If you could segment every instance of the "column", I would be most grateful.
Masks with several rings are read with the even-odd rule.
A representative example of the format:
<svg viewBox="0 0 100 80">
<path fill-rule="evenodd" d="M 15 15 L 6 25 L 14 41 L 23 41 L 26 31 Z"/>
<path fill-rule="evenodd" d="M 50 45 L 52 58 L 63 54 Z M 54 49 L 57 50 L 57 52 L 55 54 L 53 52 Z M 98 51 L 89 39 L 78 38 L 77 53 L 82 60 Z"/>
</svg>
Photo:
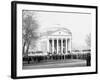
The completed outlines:
<svg viewBox="0 0 100 80">
<path fill-rule="evenodd" d="M 70 54 L 71 52 L 72 44 L 71 37 L 70 40 Z"/>
<path fill-rule="evenodd" d="M 52 49 L 51 51 L 51 39 L 49 39 L 49 51 L 51 54 Z"/>
<path fill-rule="evenodd" d="M 49 39 L 47 39 L 47 52 L 49 52 L 50 48 L 49 50 L 50 46 L 49 43 Z"/>
<path fill-rule="evenodd" d="M 63 55 L 63 39 L 61 39 L 61 52 Z"/>
<path fill-rule="evenodd" d="M 66 54 L 68 53 L 67 50 L 68 50 L 67 47 L 68 49 L 67 38 L 66 40 Z"/>
<path fill-rule="evenodd" d="M 57 40 L 57 55 L 58 53 L 58 38 Z"/>
<path fill-rule="evenodd" d="M 54 39 L 52 37 L 52 55 L 54 51 Z"/>
</svg>

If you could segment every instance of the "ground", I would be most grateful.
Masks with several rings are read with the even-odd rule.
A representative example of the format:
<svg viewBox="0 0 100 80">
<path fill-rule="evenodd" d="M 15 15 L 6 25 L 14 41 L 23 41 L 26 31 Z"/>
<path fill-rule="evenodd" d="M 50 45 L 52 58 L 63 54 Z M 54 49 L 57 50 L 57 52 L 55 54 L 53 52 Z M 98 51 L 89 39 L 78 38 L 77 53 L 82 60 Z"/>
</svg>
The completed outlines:
<svg viewBox="0 0 100 80">
<path fill-rule="evenodd" d="M 37 63 L 33 64 L 32 63 L 30 64 L 25 64 L 23 65 L 23 69 L 37 69 L 50 68 L 54 68 L 67 67 L 79 67 L 86 66 L 86 60 L 72 59 L 68 59 L 64 60 L 55 60 L 44 62 Z"/>
</svg>

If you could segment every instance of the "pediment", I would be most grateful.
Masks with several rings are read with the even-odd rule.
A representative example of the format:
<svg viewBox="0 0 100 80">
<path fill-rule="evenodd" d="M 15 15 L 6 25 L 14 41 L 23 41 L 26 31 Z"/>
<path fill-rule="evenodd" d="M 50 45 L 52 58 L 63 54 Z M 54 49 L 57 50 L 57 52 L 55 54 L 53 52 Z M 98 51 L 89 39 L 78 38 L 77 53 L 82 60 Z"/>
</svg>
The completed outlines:
<svg viewBox="0 0 100 80">
<path fill-rule="evenodd" d="M 71 33 L 67 31 L 61 30 L 51 33 L 52 37 L 54 35 L 59 35 L 57 36 L 64 35 L 71 35 Z"/>
</svg>

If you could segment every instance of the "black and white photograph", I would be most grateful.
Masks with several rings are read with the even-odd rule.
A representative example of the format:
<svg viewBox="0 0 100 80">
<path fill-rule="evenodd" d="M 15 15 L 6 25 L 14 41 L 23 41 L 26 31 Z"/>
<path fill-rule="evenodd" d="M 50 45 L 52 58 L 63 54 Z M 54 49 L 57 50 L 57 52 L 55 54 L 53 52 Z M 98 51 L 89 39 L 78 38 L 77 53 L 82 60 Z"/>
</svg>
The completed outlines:
<svg viewBox="0 0 100 80">
<path fill-rule="evenodd" d="M 47 68 L 51 68 L 68 67 L 78 67 L 91 66 L 91 18 L 90 13 L 83 13 L 61 12 L 41 11 L 37 11 L 23 10 L 22 15 L 22 36 L 23 54 L 23 69 L 28 69 Z"/>
<path fill-rule="evenodd" d="M 27 4 L 21 3 L 20 4 L 16 4 L 17 6 L 16 11 L 17 9 L 16 15 L 17 15 L 16 19 L 17 29 L 17 53 L 16 64 L 17 72 L 17 76 L 37 76 L 61 74 L 68 74 L 87 73 L 96 72 L 96 54 L 97 56 L 96 47 L 96 10 L 96 6 L 81 6 L 65 5 L 55 4 L 51 5 L 49 4 L 35 3 L 31 4 L 25 3 Z"/>
</svg>

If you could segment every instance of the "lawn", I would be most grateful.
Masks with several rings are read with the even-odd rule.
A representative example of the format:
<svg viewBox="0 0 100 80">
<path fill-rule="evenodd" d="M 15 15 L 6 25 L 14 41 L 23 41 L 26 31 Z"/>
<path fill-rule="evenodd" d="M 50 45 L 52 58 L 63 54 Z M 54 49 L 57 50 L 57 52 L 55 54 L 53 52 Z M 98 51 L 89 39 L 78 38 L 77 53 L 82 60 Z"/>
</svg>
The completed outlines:
<svg viewBox="0 0 100 80">
<path fill-rule="evenodd" d="M 86 60 L 76 59 L 66 59 L 64 60 L 51 60 L 43 62 L 37 63 L 32 63 L 32 62 L 29 64 L 23 64 L 23 69 L 37 69 L 50 68 L 55 68 L 68 67 L 79 67 L 86 66 Z"/>
</svg>

